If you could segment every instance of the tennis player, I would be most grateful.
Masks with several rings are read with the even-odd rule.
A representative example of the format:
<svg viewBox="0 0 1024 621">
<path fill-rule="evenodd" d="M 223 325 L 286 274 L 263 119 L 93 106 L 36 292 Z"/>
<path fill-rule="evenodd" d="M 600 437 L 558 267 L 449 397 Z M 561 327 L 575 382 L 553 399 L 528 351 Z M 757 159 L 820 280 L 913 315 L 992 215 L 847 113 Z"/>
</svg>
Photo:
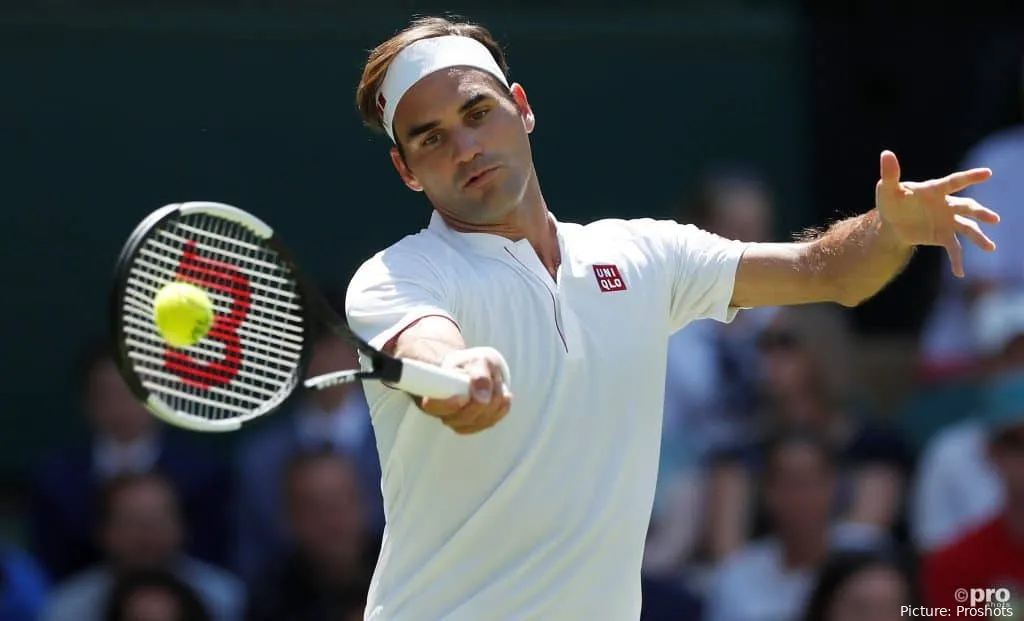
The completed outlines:
<svg viewBox="0 0 1024 621">
<path fill-rule="evenodd" d="M 427 227 L 368 259 L 350 282 L 345 310 L 355 332 L 389 353 L 464 371 L 472 378 L 471 399 L 422 400 L 370 383 L 366 387 L 382 463 L 382 485 L 387 521 L 383 546 L 369 594 L 366 619 L 377 621 L 636 621 L 641 611 L 640 569 L 657 474 L 668 337 L 695 319 L 730 321 L 738 309 L 829 301 L 852 307 L 881 290 L 907 263 L 917 245 L 945 246 L 955 273 L 962 276 L 960 237 L 989 251 L 995 248 L 977 224 L 998 222 L 997 214 L 955 193 L 991 176 L 982 168 L 922 183 L 902 182 L 896 155 L 882 152 L 873 210 L 834 225 L 815 239 L 797 243 L 743 244 L 668 220 L 605 220 L 586 225 L 558 222 L 545 200 L 531 154 L 530 135 L 537 121 L 523 86 L 509 82 L 502 50 L 483 27 L 427 17 L 372 50 L 357 90 L 358 105 L 366 121 L 393 140 L 390 157 L 406 187 L 425 194 L 434 209 Z"/>
</svg>

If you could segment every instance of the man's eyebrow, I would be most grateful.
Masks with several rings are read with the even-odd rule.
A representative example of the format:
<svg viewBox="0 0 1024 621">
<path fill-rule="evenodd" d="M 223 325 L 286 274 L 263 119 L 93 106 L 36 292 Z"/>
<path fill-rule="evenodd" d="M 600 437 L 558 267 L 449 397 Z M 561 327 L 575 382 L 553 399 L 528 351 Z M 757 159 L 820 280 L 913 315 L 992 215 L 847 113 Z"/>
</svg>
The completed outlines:
<svg viewBox="0 0 1024 621">
<path fill-rule="evenodd" d="M 431 121 L 412 127 L 407 133 L 407 140 L 410 141 L 434 129 L 440 125 L 440 121 Z M 474 107 L 484 101 L 493 97 L 483 93 L 479 93 L 466 100 L 459 108 L 459 112 L 463 113 Z"/>
</svg>

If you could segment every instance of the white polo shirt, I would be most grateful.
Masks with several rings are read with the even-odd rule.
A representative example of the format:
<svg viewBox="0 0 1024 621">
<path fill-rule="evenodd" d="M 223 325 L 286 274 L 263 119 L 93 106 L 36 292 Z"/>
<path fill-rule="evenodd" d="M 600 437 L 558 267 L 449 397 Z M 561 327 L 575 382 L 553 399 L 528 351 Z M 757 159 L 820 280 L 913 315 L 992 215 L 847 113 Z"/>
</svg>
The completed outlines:
<svg viewBox="0 0 1024 621">
<path fill-rule="evenodd" d="M 511 621 L 531 619 L 636 621 L 641 609 L 640 569 L 657 476 L 668 336 L 694 319 L 730 320 L 735 312 L 729 308 L 737 266 L 745 245 L 666 220 L 605 220 L 586 225 L 557 223 L 562 264 L 553 280 L 527 241 L 513 242 L 495 235 L 456 233 L 435 212 L 427 229 L 407 237 L 362 264 L 349 286 L 345 308 L 353 330 L 378 348 L 417 319 L 430 315 L 446 316 L 458 325 L 468 346 L 491 346 L 502 352 L 510 366 L 514 402 L 506 418 L 487 431 L 461 437 L 417 409 L 406 394 L 369 382 L 365 387 L 382 461 L 382 486 L 387 524 L 377 568 L 370 588 L 366 619 L 377 621 Z"/>
</svg>

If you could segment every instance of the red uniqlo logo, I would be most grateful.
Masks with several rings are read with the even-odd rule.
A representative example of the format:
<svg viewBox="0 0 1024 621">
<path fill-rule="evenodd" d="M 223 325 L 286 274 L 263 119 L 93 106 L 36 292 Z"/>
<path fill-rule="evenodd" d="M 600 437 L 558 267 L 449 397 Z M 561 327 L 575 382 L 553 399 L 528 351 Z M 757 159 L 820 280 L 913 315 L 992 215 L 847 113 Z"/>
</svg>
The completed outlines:
<svg viewBox="0 0 1024 621">
<path fill-rule="evenodd" d="M 604 292 L 613 292 L 626 290 L 626 286 L 616 265 L 594 265 L 593 269 L 599 288 Z"/>
</svg>

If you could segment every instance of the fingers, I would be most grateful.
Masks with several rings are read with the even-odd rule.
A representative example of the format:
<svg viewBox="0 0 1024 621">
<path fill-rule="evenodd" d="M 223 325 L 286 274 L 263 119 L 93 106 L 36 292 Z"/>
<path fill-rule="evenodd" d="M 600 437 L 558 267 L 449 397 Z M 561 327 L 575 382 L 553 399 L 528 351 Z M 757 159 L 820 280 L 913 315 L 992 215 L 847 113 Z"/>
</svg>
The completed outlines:
<svg viewBox="0 0 1024 621">
<path fill-rule="evenodd" d="M 985 168 L 976 168 L 971 170 L 954 173 L 940 179 L 934 180 L 931 184 L 934 188 L 948 195 L 957 193 L 972 185 L 986 181 L 993 175 L 991 169 Z"/>
<path fill-rule="evenodd" d="M 947 200 L 954 213 L 987 224 L 997 224 L 1000 220 L 1000 216 L 995 212 L 983 206 L 974 199 L 958 197 L 953 197 Z"/>
<path fill-rule="evenodd" d="M 880 184 L 884 187 L 895 188 L 899 185 L 901 173 L 898 160 L 892 151 L 886 150 L 880 154 Z"/>
<path fill-rule="evenodd" d="M 995 243 L 988 237 L 984 233 L 977 222 L 961 215 L 954 215 L 954 224 L 956 233 L 965 237 L 981 249 L 987 251 L 991 251 L 995 249 Z"/>
<path fill-rule="evenodd" d="M 963 249 L 955 233 L 944 246 L 949 257 L 953 274 L 958 278 L 964 278 L 963 255 Z"/>
<path fill-rule="evenodd" d="M 424 399 L 420 405 L 423 411 L 439 419 L 456 433 L 463 434 L 475 433 L 494 426 L 507 414 L 511 406 L 512 396 L 506 389 L 503 382 L 503 372 L 500 364 L 484 358 L 473 358 L 460 363 L 456 366 L 470 377 L 470 396 L 442 400 L 432 399 Z"/>
</svg>

